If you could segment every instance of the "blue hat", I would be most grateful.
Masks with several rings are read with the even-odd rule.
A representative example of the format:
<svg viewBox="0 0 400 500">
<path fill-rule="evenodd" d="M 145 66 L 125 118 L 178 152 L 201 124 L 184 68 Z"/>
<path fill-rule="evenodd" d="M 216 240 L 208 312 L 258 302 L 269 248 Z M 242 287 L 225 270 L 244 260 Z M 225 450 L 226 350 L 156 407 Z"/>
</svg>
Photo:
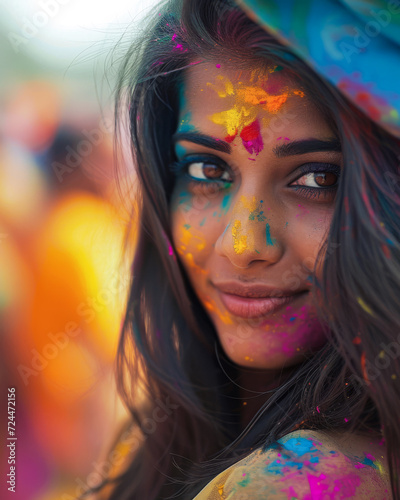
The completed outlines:
<svg viewBox="0 0 400 500">
<path fill-rule="evenodd" d="M 396 136 L 400 137 L 400 0 L 236 0 L 246 13 L 289 48 L 319 74 L 335 86 L 371 119 Z"/>
</svg>

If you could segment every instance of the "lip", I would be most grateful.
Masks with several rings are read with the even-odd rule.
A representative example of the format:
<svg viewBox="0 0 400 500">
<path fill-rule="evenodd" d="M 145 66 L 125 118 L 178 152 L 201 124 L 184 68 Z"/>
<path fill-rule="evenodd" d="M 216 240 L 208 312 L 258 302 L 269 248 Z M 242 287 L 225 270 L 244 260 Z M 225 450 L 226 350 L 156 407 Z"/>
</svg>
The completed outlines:
<svg viewBox="0 0 400 500">
<path fill-rule="evenodd" d="M 271 314 L 288 305 L 301 296 L 309 292 L 306 289 L 296 293 L 292 291 L 285 291 L 261 285 L 243 285 L 233 282 L 229 283 L 213 284 L 218 292 L 222 302 L 228 311 L 235 316 L 243 318 L 256 318 Z"/>
</svg>

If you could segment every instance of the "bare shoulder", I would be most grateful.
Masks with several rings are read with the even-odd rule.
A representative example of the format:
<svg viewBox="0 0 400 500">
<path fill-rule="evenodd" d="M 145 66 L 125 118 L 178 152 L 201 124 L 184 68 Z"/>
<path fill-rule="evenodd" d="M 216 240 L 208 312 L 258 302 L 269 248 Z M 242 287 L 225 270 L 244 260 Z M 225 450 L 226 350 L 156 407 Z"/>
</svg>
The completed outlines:
<svg viewBox="0 0 400 500">
<path fill-rule="evenodd" d="M 258 449 L 219 475 L 212 481 L 196 496 L 194 500 L 247 500 L 251 499 L 290 500 L 311 500 L 317 498 L 328 498 L 332 499 L 353 498 L 363 500 L 391 500 L 390 485 L 384 449 L 380 443 L 367 437 L 340 434 L 326 433 L 321 431 L 299 430 L 286 435 L 271 447 L 265 450 Z"/>
</svg>

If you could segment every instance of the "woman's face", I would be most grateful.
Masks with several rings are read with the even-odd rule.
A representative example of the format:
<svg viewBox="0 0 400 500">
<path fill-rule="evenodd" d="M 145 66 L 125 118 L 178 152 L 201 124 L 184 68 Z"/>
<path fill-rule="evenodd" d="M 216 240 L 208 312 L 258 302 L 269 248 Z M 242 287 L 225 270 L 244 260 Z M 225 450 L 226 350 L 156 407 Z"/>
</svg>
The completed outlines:
<svg viewBox="0 0 400 500">
<path fill-rule="evenodd" d="M 269 369 L 291 366 L 303 360 L 305 355 L 321 347 L 325 339 L 311 299 L 312 274 L 317 254 L 330 226 L 341 165 L 339 142 L 312 102 L 312 96 L 306 94 L 287 76 L 286 71 L 273 65 L 266 70 L 236 70 L 234 66 L 216 62 L 191 67 L 187 73 L 181 99 L 181 110 L 178 128 L 174 137 L 177 164 L 173 166 L 177 176 L 171 202 L 171 216 L 174 246 L 196 293 L 212 321 L 222 346 L 229 358 L 238 365 Z"/>
</svg>

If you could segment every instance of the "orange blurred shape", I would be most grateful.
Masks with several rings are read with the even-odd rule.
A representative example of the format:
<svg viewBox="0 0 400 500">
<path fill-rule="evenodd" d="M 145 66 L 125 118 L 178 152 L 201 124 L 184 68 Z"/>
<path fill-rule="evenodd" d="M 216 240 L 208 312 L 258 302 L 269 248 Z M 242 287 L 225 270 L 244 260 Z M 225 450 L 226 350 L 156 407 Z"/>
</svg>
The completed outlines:
<svg viewBox="0 0 400 500">
<path fill-rule="evenodd" d="M 34 247 L 34 294 L 17 334 L 12 340 L 18 363 L 17 369 L 21 388 L 28 405 L 33 428 L 45 452 L 60 466 L 76 475 L 92 465 L 87 461 L 96 456 L 111 434 L 117 411 L 122 416 L 122 407 L 118 407 L 112 372 L 129 279 L 129 272 L 122 257 L 122 244 L 125 228 L 113 207 L 101 199 L 83 192 L 76 192 L 65 196 L 56 202 L 37 237 Z"/>
<path fill-rule="evenodd" d="M 14 141 L 21 143 L 27 148 L 33 151 L 37 151 L 49 144 L 54 136 L 59 121 L 61 101 L 59 93 L 55 85 L 48 81 L 29 81 L 16 89 L 8 98 L 5 111 L 5 127 L 4 132 L 7 137 Z"/>
</svg>

